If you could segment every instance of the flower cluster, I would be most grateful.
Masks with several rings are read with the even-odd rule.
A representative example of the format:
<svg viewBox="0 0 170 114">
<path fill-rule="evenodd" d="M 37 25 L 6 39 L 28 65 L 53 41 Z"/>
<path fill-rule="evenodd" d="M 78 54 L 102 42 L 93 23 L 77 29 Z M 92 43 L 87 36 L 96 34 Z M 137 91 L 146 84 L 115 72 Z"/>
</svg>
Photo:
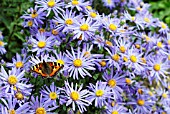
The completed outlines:
<svg viewBox="0 0 170 114">
<path fill-rule="evenodd" d="M 116 114 L 149 114 L 170 113 L 170 84 L 169 80 L 170 72 L 170 35 L 168 26 L 163 22 L 158 19 L 154 18 L 148 10 L 150 5 L 140 0 L 102 0 L 105 6 L 110 8 L 110 11 L 115 10 L 107 15 L 98 13 L 92 6 L 93 1 L 77 0 L 71 0 L 67 1 L 59 0 L 35 0 L 35 7 L 29 9 L 21 18 L 24 20 L 23 25 L 24 29 L 29 31 L 30 35 L 25 43 L 21 53 L 12 58 L 12 62 L 4 62 L 0 72 L 0 109 L 0 113 L 7 114 L 27 113 L 31 114 L 70 113 L 91 113 Z M 0 54 L 6 53 L 4 46 L 7 45 L 3 40 L 2 34 L 0 31 Z M 113 9 L 118 6 L 119 9 Z"/>
</svg>

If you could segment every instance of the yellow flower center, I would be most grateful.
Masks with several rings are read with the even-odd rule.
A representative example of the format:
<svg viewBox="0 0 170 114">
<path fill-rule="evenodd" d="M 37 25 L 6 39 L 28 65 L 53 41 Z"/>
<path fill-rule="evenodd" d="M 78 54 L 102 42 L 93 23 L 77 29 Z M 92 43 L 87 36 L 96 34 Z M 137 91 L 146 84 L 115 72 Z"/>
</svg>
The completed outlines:
<svg viewBox="0 0 170 114">
<path fill-rule="evenodd" d="M 82 31 L 86 31 L 89 30 L 89 26 L 86 24 L 82 24 L 80 27 L 81 32 Z"/>
<path fill-rule="evenodd" d="M 123 46 L 120 46 L 119 49 L 123 54 L 126 50 L 127 49 Z"/>
<path fill-rule="evenodd" d="M 72 5 L 78 5 L 79 4 L 78 0 L 72 0 Z"/>
<path fill-rule="evenodd" d="M 155 64 L 153 67 L 153 68 L 155 71 L 159 71 L 161 67 L 160 64 Z"/>
<path fill-rule="evenodd" d="M 71 92 L 70 96 L 74 101 L 79 100 L 79 96 L 80 96 L 78 92 L 76 91 L 72 91 L 74 92 Z"/>
<path fill-rule="evenodd" d="M 147 42 L 151 41 L 151 37 L 150 39 L 147 35 L 144 35 L 144 37 Z"/>
<path fill-rule="evenodd" d="M 110 24 L 109 27 L 110 30 L 115 31 L 117 28 L 118 27 L 114 24 Z"/>
<path fill-rule="evenodd" d="M 169 91 L 170 89 L 170 84 L 168 87 Z"/>
<path fill-rule="evenodd" d="M 24 67 L 23 66 L 23 62 L 21 61 L 17 61 L 19 62 L 16 62 L 15 66 L 18 68 Z"/>
<path fill-rule="evenodd" d="M 90 6 L 86 6 L 87 9 L 90 10 L 93 8 Z"/>
<path fill-rule="evenodd" d="M 168 114 L 166 112 L 162 112 L 161 114 Z"/>
<path fill-rule="evenodd" d="M 50 92 L 49 97 L 53 100 L 54 100 L 58 97 L 56 93 L 54 92 Z"/>
<path fill-rule="evenodd" d="M 40 48 L 44 48 L 46 46 L 46 42 L 42 41 L 39 41 L 38 44 L 39 49 Z"/>
<path fill-rule="evenodd" d="M 56 3 L 55 4 L 55 0 L 49 0 L 47 3 L 48 6 L 52 8 L 53 7 L 54 7 Z"/>
<path fill-rule="evenodd" d="M 32 22 L 31 20 L 27 22 L 27 24 L 30 28 L 33 24 L 33 20 Z"/>
<path fill-rule="evenodd" d="M 73 62 L 74 66 L 77 67 L 81 67 L 82 65 L 82 60 L 80 59 L 75 59 Z"/>
<path fill-rule="evenodd" d="M 87 51 L 84 53 L 84 56 L 88 58 L 89 56 L 90 58 L 91 53 Z"/>
<path fill-rule="evenodd" d="M 139 44 L 135 44 L 135 47 L 138 49 L 140 49 L 140 45 Z"/>
<path fill-rule="evenodd" d="M 15 85 L 18 81 L 17 77 L 14 75 L 10 75 L 8 78 L 8 83 L 12 85 Z"/>
<path fill-rule="evenodd" d="M 111 114 L 119 114 L 119 112 L 115 110 L 111 112 L 113 113 Z"/>
<path fill-rule="evenodd" d="M 108 41 L 104 42 L 109 46 L 113 46 L 112 42 Z"/>
<path fill-rule="evenodd" d="M 111 4 L 111 0 L 107 0 L 107 3 L 110 4 Z"/>
<path fill-rule="evenodd" d="M 135 8 L 139 11 L 141 11 L 143 9 L 139 7 Z"/>
<path fill-rule="evenodd" d="M 170 60 L 170 55 L 168 55 L 168 60 Z"/>
<path fill-rule="evenodd" d="M 160 23 L 162 28 L 165 29 L 167 28 L 166 24 L 162 22 Z"/>
<path fill-rule="evenodd" d="M 90 12 L 90 15 L 92 18 L 96 18 L 97 14 L 94 12 Z"/>
<path fill-rule="evenodd" d="M 130 59 L 134 64 L 135 62 L 136 64 L 137 60 L 136 56 L 132 55 L 131 54 Z"/>
<path fill-rule="evenodd" d="M 39 31 L 40 33 L 44 33 L 45 31 L 45 29 L 44 28 L 40 28 Z"/>
<path fill-rule="evenodd" d="M 163 98 L 167 98 L 168 97 L 166 93 L 163 93 L 162 96 Z"/>
<path fill-rule="evenodd" d="M 146 61 L 147 62 L 145 58 L 141 58 L 143 64 L 144 62 L 146 65 Z"/>
<path fill-rule="evenodd" d="M 15 95 L 15 97 L 19 100 L 23 100 L 24 98 L 23 94 L 21 92 L 17 92 Z"/>
<path fill-rule="evenodd" d="M 112 59 L 117 62 L 118 60 L 119 62 L 120 56 L 117 54 L 116 54 L 112 56 Z"/>
<path fill-rule="evenodd" d="M 141 99 L 138 99 L 137 103 L 139 106 L 143 106 L 145 103 L 145 101 Z"/>
<path fill-rule="evenodd" d="M 150 91 L 147 93 L 151 96 L 153 96 L 153 93 Z"/>
<path fill-rule="evenodd" d="M 54 35 L 58 35 L 58 31 L 54 29 L 52 31 L 53 36 Z"/>
<path fill-rule="evenodd" d="M 124 56 L 123 59 L 126 63 L 128 60 L 128 58 Z"/>
<path fill-rule="evenodd" d="M 63 65 L 66 63 L 62 60 L 60 58 L 59 60 L 58 58 L 57 63 L 59 63 Z"/>
<path fill-rule="evenodd" d="M 125 82 L 129 85 L 131 84 L 131 79 L 127 78 L 125 78 Z"/>
<path fill-rule="evenodd" d="M 170 38 L 168 41 L 168 45 L 170 45 Z"/>
<path fill-rule="evenodd" d="M 65 22 L 65 24 L 70 25 L 74 24 L 73 23 L 72 19 L 66 19 Z"/>
<path fill-rule="evenodd" d="M 150 21 L 150 19 L 146 17 L 144 19 L 145 22 L 149 23 Z"/>
<path fill-rule="evenodd" d="M 0 45 L 1 47 L 4 46 L 4 42 L 0 41 Z"/>
<path fill-rule="evenodd" d="M 106 66 L 106 62 L 103 60 L 100 62 L 99 63 L 102 67 Z"/>
<path fill-rule="evenodd" d="M 36 114 L 46 114 L 46 110 L 42 107 L 40 107 L 36 109 Z"/>
<path fill-rule="evenodd" d="M 116 80 L 112 79 L 111 79 L 108 81 L 108 85 L 113 88 L 116 86 Z"/>
<path fill-rule="evenodd" d="M 143 94 L 143 90 L 142 89 L 138 89 L 138 92 L 139 94 Z"/>
<path fill-rule="evenodd" d="M 115 102 L 113 100 L 111 103 L 112 108 L 113 107 L 115 106 Z"/>
<path fill-rule="evenodd" d="M 97 90 L 96 92 L 96 96 L 99 97 L 103 96 L 104 92 L 103 90 Z"/>
<path fill-rule="evenodd" d="M 31 16 L 32 18 L 36 18 L 38 15 L 37 13 L 32 13 Z"/>
<path fill-rule="evenodd" d="M 157 42 L 157 46 L 160 48 L 162 48 L 162 42 Z"/>
<path fill-rule="evenodd" d="M 131 19 L 133 22 L 135 20 L 135 16 L 132 16 Z"/>
<path fill-rule="evenodd" d="M 13 109 L 11 110 L 9 110 L 9 114 L 16 114 L 15 110 Z"/>
</svg>

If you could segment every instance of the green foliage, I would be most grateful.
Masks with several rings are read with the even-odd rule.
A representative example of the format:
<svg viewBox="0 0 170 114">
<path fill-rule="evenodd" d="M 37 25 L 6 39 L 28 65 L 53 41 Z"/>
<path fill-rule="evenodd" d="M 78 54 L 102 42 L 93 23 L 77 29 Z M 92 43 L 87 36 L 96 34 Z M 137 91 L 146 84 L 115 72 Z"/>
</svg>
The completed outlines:
<svg viewBox="0 0 170 114">
<path fill-rule="evenodd" d="M 167 24 L 168 24 L 169 27 L 170 25 L 170 10 L 169 12 L 170 6 L 170 0 L 161 0 L 157 1 L 153 0 L 150 0 L 145 2 L 149 2 L 150 6 L 151 4 L 150 11 L 151 12 L 152 12 L 154 17 L 156 17 L 163 21 Z"/>
<path fill-rule="evenodd" d="M 0 4 L 0 31 L 2 31 L 4 38 L 4 39 L 7 44 L 5 47 L 7 51 L 7 52 L 4 56 L 3 54 L 3 59 L 8 62 L 9 61 L 11 61 L 11 59 L 15 54 L 16 53 L 20 53 L 21 48 L 23 48 L 23 44 L 25 41 L 26 33 L 23 34 L 21 30 L 23 29 L 22 24 L 23 20 L 20 18 L 24 13 L 30 6 L 33 6 L 31 2 L 28 0 L 2 0 Z"/>
</svg>

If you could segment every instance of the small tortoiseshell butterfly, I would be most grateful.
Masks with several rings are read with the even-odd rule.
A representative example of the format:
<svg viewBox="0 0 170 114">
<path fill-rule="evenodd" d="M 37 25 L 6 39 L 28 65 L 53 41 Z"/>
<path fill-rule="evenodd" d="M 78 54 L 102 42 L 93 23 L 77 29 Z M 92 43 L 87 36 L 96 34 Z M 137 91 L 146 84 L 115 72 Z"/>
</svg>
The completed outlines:
<svg viewBox="0 0 170 114">
<path fill-rule="evenodd" d="M 31 69 L 31 70 L 39 74 L 43 77 L 48 77 L 46 78 L 53 77 L 61 70 L 59 69 L 61 69 L 65 66 L 61 64 L 56 62 L 48 62 L 42 61 L 44 62 L 34 65 Z"/>
</svg>

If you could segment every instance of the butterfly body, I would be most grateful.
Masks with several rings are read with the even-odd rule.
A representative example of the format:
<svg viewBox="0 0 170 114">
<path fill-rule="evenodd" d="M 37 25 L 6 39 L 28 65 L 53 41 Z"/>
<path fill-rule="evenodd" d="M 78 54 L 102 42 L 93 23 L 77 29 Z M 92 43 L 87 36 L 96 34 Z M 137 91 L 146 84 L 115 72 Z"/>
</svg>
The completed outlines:
<svg viewBox="0 0 170 114">
<path fill-rule="evenodd" d="M 56 62 L 47 62 L 43 61 L 42 63 L 37 64 L 31 68 L 32 70 L 33 71 L 39 74 L 43 77 L 48 77 L 46 78 L 53 77 L 59 72 L 60 68 L 61 69 L 65 66 L 61 64 Z"/>
</svg>

